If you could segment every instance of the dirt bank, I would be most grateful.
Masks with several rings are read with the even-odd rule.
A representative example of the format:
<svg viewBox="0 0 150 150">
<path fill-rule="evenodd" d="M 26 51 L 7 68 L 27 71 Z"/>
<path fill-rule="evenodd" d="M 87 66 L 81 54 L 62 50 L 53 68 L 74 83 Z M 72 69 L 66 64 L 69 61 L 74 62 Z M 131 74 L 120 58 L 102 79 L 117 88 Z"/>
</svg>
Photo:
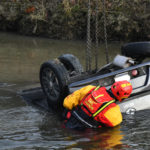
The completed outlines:
<svg viewBox="0 0 150 150">
<path fill-rule="evenodd" d="M 87 0 L 34 0 L 26 0 L 22 1 L 18 0 L 1 0 L 0 5 L 0 30 L 7 31 L 14 31 L 26 35 L 46 36 L 46 37 L 58 39 L 86 39 L 87 14 Z M 134 1 L 126 0 L 127 1 L 122 0 L 116 1 L 112 3 L 112 0 L 106 0 L 106 14 L 108 37 L 109 40 L 142 40 L 150 40 L 150 4 L 149 0 L 132 0 Z M 99 0 L 98 11 L 99 11 L 98 18 L 99 30 L 98 37 L 102 40 L 104 36 L 103 22 L 103 15 L 102 2 Z M 91 5 L 92 9 L 91 14 L 91 28 L 92 38 L 94 41 L 95 25 L 95 17 L 96 9 L 95 11 L 96 1 L 92 0 L 92 4 Z"/>
</svg>

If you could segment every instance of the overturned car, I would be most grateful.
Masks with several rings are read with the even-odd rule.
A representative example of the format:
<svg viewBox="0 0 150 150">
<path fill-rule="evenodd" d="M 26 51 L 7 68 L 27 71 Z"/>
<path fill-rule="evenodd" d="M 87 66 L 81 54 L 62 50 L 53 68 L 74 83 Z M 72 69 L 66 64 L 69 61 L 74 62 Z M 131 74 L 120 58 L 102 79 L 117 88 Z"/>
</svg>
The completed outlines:
<svg viewBox="0 0 150 150">
<path fill-rule="evenodd" d="M 105 86 L 108 90 L 112 84 L 116 81 L 127 80 L 131 83 L 133 87 L 133 91 L 130 97 L 124 101 L 118 104 L 121 108 L 121 112 L 129 114 L 137 111 L 146 109 L 150 109 L 150 61 L 145 61 L 145 57 L 146 58 L 150 57 L 150 42 L 135 42 L 133 43 L 129 43 L 122 46 L 121 51 L 121 55 L 117 55 L 112 62 L 95 71 L 88 72 L 84 71 L 82 66 L 77 58 L 71 54 L 64 54 L 56 59 L 45 62 L 41 65 L 40 72 L 40 79 L 41 87 L 37 87 L 31 90 L 26 90 L 22 92 L 23 97 L 26 97 L 27 99 L 31 99 L 33 103 L 37 103 L 42 106 L 48 109 L 48 108 L 52 107 L 57 110 L 63 108 L 63 101 L 66 96 L 71 93 L 78 89 L 82 88 L 82 87 L 90 84 L 98 86 Z M 45 107 L 46 104 L 49 107 Z"/>
</svg>

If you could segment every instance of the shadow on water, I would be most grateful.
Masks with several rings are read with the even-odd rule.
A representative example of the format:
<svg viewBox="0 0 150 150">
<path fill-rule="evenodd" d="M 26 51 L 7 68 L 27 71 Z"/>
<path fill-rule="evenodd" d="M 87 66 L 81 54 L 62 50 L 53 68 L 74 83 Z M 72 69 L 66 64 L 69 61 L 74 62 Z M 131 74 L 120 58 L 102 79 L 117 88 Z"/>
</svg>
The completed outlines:
<svg viewBox="0 0 150 150">
<path fill-rule="evenodd" d="M 55 58 L 65 53 L 71 53 L 78 57 L 83 65 L 85 64 L 85 49 L 86 47 L 85 42 L 75 41 L 61 41 L 39 38 L 26 37 L 4 33 L 0 33 L 0 117 L 0 149 L 5 150 L 17 149 L 30 150 L 36 149 L 45 150 L 53 149 L 84 150 L 111 149 L 150 149 L 150 136 L 149 132 L 150 120 L 149 116 L 150 112 L 149 110 L 141 112 L 137 112 L 134 116 L 124 115 L 124 122 L 119 126 L 112 129 L 105 129 L 105 128 L 96 130 L 88 129 L 81 131 L 70 130 L 63 127 L 63 122 L 55 111 L 49 111 L 49 107 L 45 107 L 46 101 L 43 101 L 43 107 L 38 107 L 37 103 L 33 103 L 33 99 L 40 102 L 40 94 L 32 97 L 26 95 L 26 103 L 17 93 L 20 91 L 31 88 L 35 85 L 39 85 L 39 71 L 41 63 L 47 60 Z M 109 44 L 111 60 L 120 50 L 120 43 Z M 100 57 L 99 62 L 99 66 L 105 64 L 105 57 Z M 99 56 L 104 56 L 104 47 L 102 44 L 99 52 Z"/>
</svg>

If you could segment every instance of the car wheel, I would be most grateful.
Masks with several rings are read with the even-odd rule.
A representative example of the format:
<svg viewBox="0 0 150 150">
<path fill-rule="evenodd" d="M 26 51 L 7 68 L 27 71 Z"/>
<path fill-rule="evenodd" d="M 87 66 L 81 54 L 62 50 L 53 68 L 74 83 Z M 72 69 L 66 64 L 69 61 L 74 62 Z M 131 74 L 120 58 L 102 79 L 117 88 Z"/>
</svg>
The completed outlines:
<svg viewBox="0 0 150 150">
<path fill-rule="evenodd" d="M 66 69 L 61 62 L 58 61 L 60 60 L 55 60 L 53 61 L 49 61 L 45 62 L 41 65 L 40 72 L 40 80 L 41 86 L 47 98 L 47 99 L 49 106 L 55 108 L 62 107 L 63 102 L 64 98 L 68 95 L 68 88 L 67 83 L 69 78 L 68 73 Z"/>
<path fill-rule="evenodd" d="M 149 57 L 150 57 L 150 42 L 135 42 L 131 43 L 128 43 L 123 46 L 122 46 L 121 50 L 122 54 L 128 57 L 131 57 L 140 61 L 142 61 L 144 58 Z"/>
<path fill-rule="evenodd" d="M 68 71 L 70 76 L 76 75 L 77 74 L 81 74 L 82 71 L 83 73 L 83 68 L 81 64 L 80 63 L 79 59 L 73 55 L 71 54 L 64 54 L 59 57 L 58 58 L 64 65 Z"/>
</svg>

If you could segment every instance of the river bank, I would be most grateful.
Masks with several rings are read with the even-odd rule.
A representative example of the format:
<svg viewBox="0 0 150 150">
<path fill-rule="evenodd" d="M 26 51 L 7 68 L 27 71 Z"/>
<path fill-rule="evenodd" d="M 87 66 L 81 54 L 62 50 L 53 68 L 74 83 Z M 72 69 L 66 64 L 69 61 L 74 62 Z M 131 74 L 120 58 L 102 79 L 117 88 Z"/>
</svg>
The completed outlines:
<svg viewBox="0 0 150 150">
<path fill-rule="evenodd" d="M 50 38 L 55 39 L 76 39 L 80 40 L 86 39 L 87 17 L 87 4 L 88 0 L 50 0 L 52 1 L 44 0 L 31 0 L 33 1 L 25 0 L 26 1 L 14 0 L 6 1 L 2 0 L 0 3 L 0 31 L 11 31 L 16 32 L 20 34 L 27 35 L 41 36 Z M 123 0 L 112 2 L 112 0 L 107 0 L 105 5 L 106 9 L 106 20 L 108 36 L 108 39 L 112 41 L 117 40 L 137 41 L 144 40 L 150 40 L 150 4 L 149 0 L 144 0 L 125 1 Z M 100 40 L 104 40 L 103 13 L 103 6 L 101 1 L 99 1 L 98 8 L 98 24 L 99 28 L 98 33 L 98 37 Z M 92 40 L 95 40 L 95 35 L 96 1 L 92 0 L 91 3 L 91 32 Z"/>
</svg>

